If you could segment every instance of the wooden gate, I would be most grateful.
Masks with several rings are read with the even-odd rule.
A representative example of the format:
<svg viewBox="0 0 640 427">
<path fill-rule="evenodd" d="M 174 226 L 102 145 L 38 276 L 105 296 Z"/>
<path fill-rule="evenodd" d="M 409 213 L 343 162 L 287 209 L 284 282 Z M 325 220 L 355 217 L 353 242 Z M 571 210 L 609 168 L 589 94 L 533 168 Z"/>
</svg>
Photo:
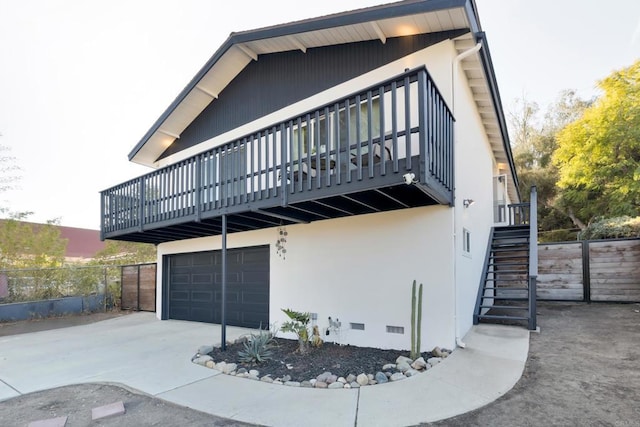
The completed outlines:
<svg viewBox="0 0 640 427">
<path fill-rule="evenodd" d="M 121 308 L 126 310 L 147 311 L 156 312 L 156 263 L 146 264 L 123 266 L 121 268 Z"/>
</svg>

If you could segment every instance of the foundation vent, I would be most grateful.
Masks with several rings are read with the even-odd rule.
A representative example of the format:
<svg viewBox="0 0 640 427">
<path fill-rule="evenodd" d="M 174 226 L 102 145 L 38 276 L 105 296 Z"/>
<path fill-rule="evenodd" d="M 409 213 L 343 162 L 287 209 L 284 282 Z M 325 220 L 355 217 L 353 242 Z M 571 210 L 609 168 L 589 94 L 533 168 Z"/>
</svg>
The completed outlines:
<svg viewBox="0 0 640 427">
<path fill-rule="evenodd" d="M 350 323 L 350 328 L 353 330 L 365 330 L 365 324 L 363 323 Z"/>
<path fill-rule="evenodd" d="M 389 333 L 404 334 L 404 327 L 398 326 L 393 326 L 387 325 L 386 328 L 386 332 Z"/>
</svg>

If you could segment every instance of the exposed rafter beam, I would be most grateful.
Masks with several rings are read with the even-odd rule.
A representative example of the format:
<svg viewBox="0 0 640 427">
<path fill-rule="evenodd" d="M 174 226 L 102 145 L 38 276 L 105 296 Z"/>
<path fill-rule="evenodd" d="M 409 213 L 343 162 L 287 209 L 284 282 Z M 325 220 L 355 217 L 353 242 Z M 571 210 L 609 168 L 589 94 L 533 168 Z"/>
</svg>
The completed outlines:
<svg viewBox="0 0 640 427">
<path fill-rule="evenodd" d="M 295 37 L 294 36 L 290 36 L 290 39 L 293 44 L 304 53 L 306 53 L 307 49 L 307 47 Z"/>
<path fill-rule="evenodd" d="M 284 215 L 259 209 L 253 209 L 250 211 L 257 213 L 268 216 L 297 223 L 306 224 L 309 222 L 305 220 L 304 220 L 291 216 Z"/>
<path fill-rule="evenodd" d="M 380 190 L 381 189 L 376 189 L 375 191 L 380 194 L 397 203 L 405 208 L 409 208 L 410 206 L 403 202 Z"/>
<path fill-rule="evenodd" d="M 218 99 L 218 94 L 211 91 L 199 85 L 197 85 L 196 88 L 197 89 L 201 92 L 210 97 L 213 99 Z"/>
<path fill-rule="evenodd" d="M 236 46 L 251 59 L 252 59 L 256 61 L 258 60 L 258 57 L 256 53 L 252 50 L 243 44 L 237 44 Z"/>
<path fill-rule="evenodd" d="M 369 23 L 371 24 L 371 26 L 383 44 L 386 44 L 387 37 L 377 23 L 378 22 L 373 21 Z"/>
<path fill-rule="evenodd" d="M 176 138 L 174 139 L 179 139 L 180 137 L 180 135 L 166 130 L 161 128 L 157 130 L 159 131 L 159 132 L 171 137 Z"/>
</svg>

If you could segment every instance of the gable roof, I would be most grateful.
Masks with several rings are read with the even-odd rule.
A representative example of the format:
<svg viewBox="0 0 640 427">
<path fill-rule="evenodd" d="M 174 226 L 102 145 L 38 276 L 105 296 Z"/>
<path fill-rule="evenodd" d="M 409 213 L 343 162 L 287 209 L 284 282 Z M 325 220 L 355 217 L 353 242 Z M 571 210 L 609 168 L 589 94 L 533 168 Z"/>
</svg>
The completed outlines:
<svg viewBox="0 0 640 427">
<path fill-rule="evenodd" d="M 225 88 L 251 61 L 258 60 L 260 55 L 295 50 L 303 51 L 312 48 L 379 39 L 384 44 L 388 38 L 453 30 L 468 29 L 470 33 L 456 39 L 456 47 L 460 53 L 481 42 L 483 47 L 478 53 L 464 60 L 462 66 L 469 79 L 475 81 L 472 90 L 497 162 L 508 166 L 511 177 L 508 188 L 512 200 L 519 200 L 516 171 L 513 164 L 508 134 L 487 41 L 481 28 L 474 0 L 407 0 L 247 31 L 232 33 L 140 140 L 129 154 L 130 161 L 154 167 L 158 166 L 157 161 L 166 148 L 173 142 L 210 103 L 214 102 Z"/>
</svg>

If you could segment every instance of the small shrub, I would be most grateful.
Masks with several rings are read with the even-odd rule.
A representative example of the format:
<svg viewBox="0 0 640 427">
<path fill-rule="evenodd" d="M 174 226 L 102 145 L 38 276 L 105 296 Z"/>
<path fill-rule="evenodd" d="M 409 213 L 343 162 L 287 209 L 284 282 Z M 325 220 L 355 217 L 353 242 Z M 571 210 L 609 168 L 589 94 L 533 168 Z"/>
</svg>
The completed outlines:
<svg viewBox="0 0 640 427">
<path fill-rule="evenodd" d="M 302 354 L 307 353 L 309 341 L 309 332 L 308 325 L 310 321 L 310 314 L 307 312 L 299 312 L 288 309 L 281 309 L 291 320 L 284 322 L 281 328 L 283 332 L 294 332 L 298 338 L 299 346 L 298 351 Z"/>
<path fill-rule="evenodd" d="M 640 237 L 640 217 L 620 216 L 622 217 L 606 218 L 601 218 L 591 223 L 583 230 L 579 233 L 578 238 L 582 240 L 608 239 L 617 238 L 623 238 Z"/>
<path fill-rule="evenodd" d="M 243 343 L 244 349 L 238 352 L 240 362 L 247 363 L 258 364 L 271 359 L 273 355 L 272 350 L 271 350 L 274 344 L 274 336 L 270 331 L 260 330 L 260 333 L 252 333 L 247 341 Z"/>
</svg>

